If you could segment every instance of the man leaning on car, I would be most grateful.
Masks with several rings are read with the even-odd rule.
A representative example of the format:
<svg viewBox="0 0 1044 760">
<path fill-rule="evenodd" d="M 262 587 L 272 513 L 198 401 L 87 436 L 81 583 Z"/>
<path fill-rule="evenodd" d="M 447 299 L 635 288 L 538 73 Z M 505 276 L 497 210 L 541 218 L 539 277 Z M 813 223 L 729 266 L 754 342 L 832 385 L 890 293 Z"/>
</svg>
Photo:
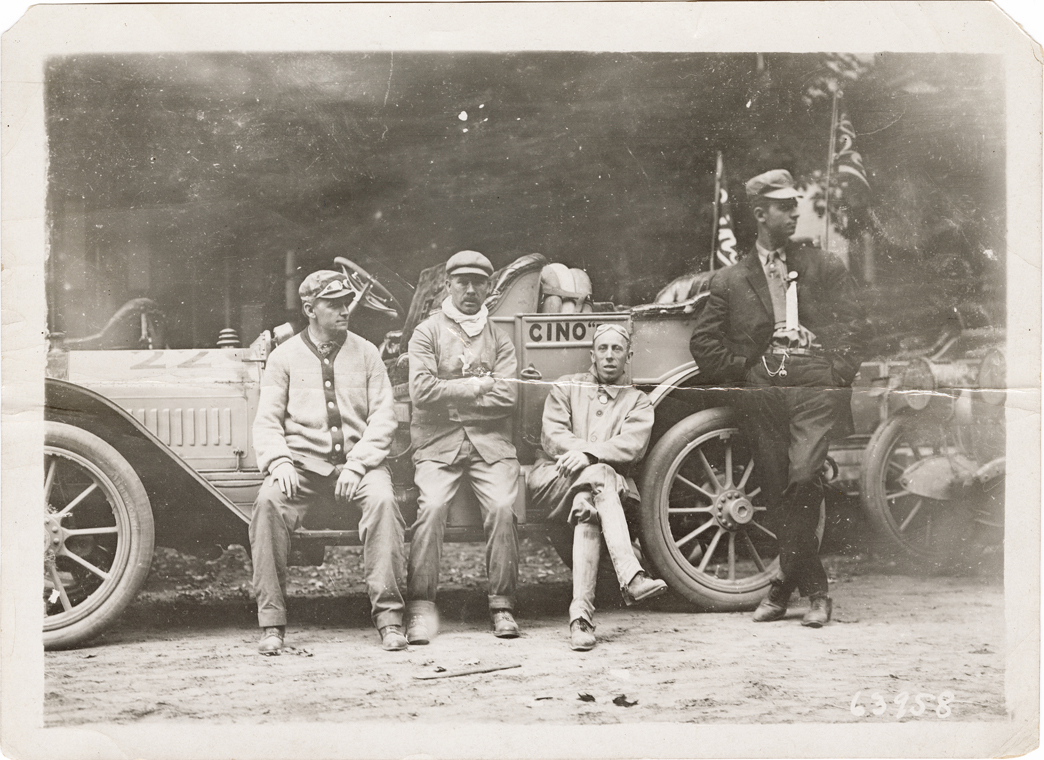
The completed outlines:
<svg viewBox="0 0 1044 760">
<path fill-rule="evenodd" d="M 798 191 L 789 171 L 776 169 L 751 178 L 745 188 L 759 229 L 754 249 L 734 265 L 716 272 L 710 284 L 710 295 L 695 324 L 689 347 L 706 381 L 745 388 L 737 397 L 753 445 L 754 471 L 770 516 L 774 519 L 779 544 L 780 574 L 755 612 L 755 622 L 783 620 L 794 588 L 811 600 L 801 624 L 818 629 L 832 618 L 827 576 L 818 554 L 817 526 L 823 494 L 822 472 L 831 438 L 846 435 L 852 428 L 850 387 L 860 367 L 869 328 L 855 293 L 854 282 L 840 259 L 811 245 L 791 241 L 798 217 Z"/>
<path fill-rule="evenodd" d="M 389 472 L 385 464 L 395 428 L 392 388 L 377 347 L 348 331 L 349 306 L 356 294 L 342 273 L 322 269 L 307 276 L 298 290 L 309 326 L 275 349 L 266 363 L 253 430 L 258 466 L 267 476 L 257 496 L 249 529 L 259 626 L 264 630 L 258 650 L 263 654 L 279 654 L 283 646 L 287 619 L 285 601 L 287 559 L 293 531 L 301 527 L 321 527 L 344 520 L 346 512 L 360 515 L 358 527 L 363 547 L 365 580 L 374 621 L 386 650 L 402 650 L 408 645 L 402 628 L 404 605 L 401 591 L 405 575 L 404 522 L 395 501 Z"/>
</svg>

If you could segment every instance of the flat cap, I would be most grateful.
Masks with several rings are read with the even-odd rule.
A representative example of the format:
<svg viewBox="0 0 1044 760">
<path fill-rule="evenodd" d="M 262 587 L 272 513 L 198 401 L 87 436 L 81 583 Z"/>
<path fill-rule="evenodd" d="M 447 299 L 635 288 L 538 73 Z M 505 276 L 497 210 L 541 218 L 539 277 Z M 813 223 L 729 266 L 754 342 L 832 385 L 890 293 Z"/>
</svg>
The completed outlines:
<svg viewBox="0 0 1044 760">
<path fill-rule="evenodd" d="M 779 169 L 769 171 L 758 175 L 747 181 L 745 187 L 748 198 L 789 199 L 800 197 L 800 193 L 796 188 L 792 175 L 788 171 Z"/>
<path fill-rule="evenodd" d="M 446 263 L 446 276 L 457 274 L 480 274 L 490 277 L 493 273 L 493 266 L 487 257 L 477 251 L 465 250 L 454 254 Z"/>
<path fill-rule="evenodd" d="M 317 298 L 336 299 L 355 295 L 355 291 L 350 285 L 345 274 L 331 270 L 318 270 L 308 275 L 301 284 L 299 288 L 299 295 L 302 302 L 310 302 Z"/>
</svg>

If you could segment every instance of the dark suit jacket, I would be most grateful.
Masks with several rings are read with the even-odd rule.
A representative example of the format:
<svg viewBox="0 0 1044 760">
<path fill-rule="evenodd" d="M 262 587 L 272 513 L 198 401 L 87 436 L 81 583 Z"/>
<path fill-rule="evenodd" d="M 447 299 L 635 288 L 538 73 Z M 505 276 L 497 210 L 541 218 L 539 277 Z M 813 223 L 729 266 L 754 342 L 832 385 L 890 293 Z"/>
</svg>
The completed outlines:
<svg viewBox="0 0 1044 760">
<path fill-rule="evenodd" d="M 759 359 L 769 346 L 774 329 L 774 316 L 767 281 L 755 248 L 737 263 L 717 272 L 711 280 L 709 297 L 698 317 L 689 348 L 706 383 L 741 384 L 750 366 Z M 841 260 L 811 245 L 789 242 L 786 247 L 788 271 L 797 272 L 799 322 L 814 333 L 832 361 L 835 382 L 842 387 L 850 385 L 859 369 L 868 336 L 868 324 L 855 296 L 855 284 Z"/>
</svg>

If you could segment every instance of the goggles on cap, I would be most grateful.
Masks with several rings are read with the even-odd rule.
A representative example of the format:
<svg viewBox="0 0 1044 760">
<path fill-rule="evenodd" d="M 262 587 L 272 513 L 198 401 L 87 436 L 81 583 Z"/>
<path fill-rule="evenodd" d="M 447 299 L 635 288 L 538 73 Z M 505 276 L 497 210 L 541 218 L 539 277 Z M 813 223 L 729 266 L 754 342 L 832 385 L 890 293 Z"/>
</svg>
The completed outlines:
<svg viewBox="0 0 1044 760">
<path fill-rule="evenodd" d="M 312 299 L 321 298 L 338 298 L 355 295 L 355 291 L 347 285 L 346 281 L 342 279 L 334 279 L 329 282 L 317 293 L 311 297 Z"/>
<path fill-rule="evenodd" d="M 625 327 L 618 323 L 612 322 L 600 324 L 595 330 L 593 336 L 593 345 L 597 343 L 598 338 L 602 335 L 608 332 L 614 332 L 620 335 L 627 343 L 630 347 L 631 340 L 631 336 Z"/>
<path fill-rule="evenodd" d="M 308 276 L 299 288 L 299 295 L 303 303 L 309 303 L 318 298 L 334 299 L 345 297 L 355 297 L 356 291 L 342 273 L 331 271 L 318 271 Z"/>
</svg>

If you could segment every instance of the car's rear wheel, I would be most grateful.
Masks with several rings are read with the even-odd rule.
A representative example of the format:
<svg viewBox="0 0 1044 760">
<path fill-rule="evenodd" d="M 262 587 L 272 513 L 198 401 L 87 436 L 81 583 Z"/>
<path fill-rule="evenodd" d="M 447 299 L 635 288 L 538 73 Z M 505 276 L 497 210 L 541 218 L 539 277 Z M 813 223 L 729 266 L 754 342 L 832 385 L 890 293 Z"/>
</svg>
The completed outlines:
<svg viewBox="0 0 1044 760">
<path fill-rule="evenodd" d="M 767 507 L 760 501 L 751 448 L 732 408 L 717 408 L 699 412 L 680 421 L 663 435 L 647 457 L 640 489 L 642 500 L 642 548 L 649 563 L 674 591 L 705 610 L 728 611 L 751 609 L 762 599 L 778 569 L 778 549 L 775 535 L 766 519 Z M 818 535 L 821 539 L 826 510 L 821 506 Z"/>
<path fill-rule="evenodd" d="M 1004 469 L 1000 466 L 991 478 L 974 479 L 967 487 L 937 488 L 939 492 L 952 491 L 948 498 L 936 499 L 907 487 L 906 479 L 916 468 L 936 463 L 944 481 L 949 471 L 954 482 L 961 480 L 958 468 L 964 462 L 964 470 L 974 469 L 979 465 L 964 454 L 957 437 L 946 424 L 920 414 L 895 414 L 875 431 L 864 454 L 862 485 L 862 503 L 880 538 L 895 556 L 931 570 L 964 571 L 974 569 L 993 557 L 1002 557 L 1004 528 Z"/>
<path fill-rule="evenodd" d="M 140 479 L 123 456 L 103 439 L 81 428 L 57 422 L 46 422 L 44 448 L 44 616 L 43 637 L 45 649 L 58 649 L 81 645 L 113 624 L 145 582 L 151 564 L 154 545 L 154 525 L 149 498 Z"/>
</svg>

